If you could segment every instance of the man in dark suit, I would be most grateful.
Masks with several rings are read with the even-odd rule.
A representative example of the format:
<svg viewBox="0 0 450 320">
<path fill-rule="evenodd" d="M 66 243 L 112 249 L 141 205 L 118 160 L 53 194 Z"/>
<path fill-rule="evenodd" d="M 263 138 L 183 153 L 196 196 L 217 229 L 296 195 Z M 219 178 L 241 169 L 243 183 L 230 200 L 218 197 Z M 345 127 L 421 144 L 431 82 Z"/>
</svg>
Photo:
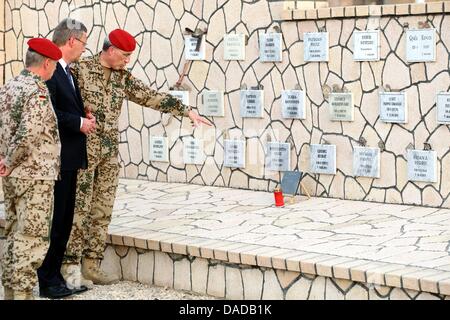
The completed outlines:
<svg viewBox="0 0 450 320">
<path fill-rule="evenodd" d="M 95 128 L 95 119 L 89 112 L 86 114 L 76 79 L 72 77 L 69 67 L 70 63 L 77 61 L 85 50 L 87 38 L 87 29 L 82 23 L 67 17 L 54 29 L 53 42 L 61 49 L 62 57 L 58 63 L 53 77 L 47 82 L 54 110 L 57 116 L 59 133 L 61 141 L 61 163 L 60 180 L 56 181 L 54 188 L 54 209 L 50 239 L 50 246 L 45 258 L 38 272 L 40 296 L 50 298 L 60 298 L 88 290 L 86 286 L 80 285 L 68 288 L 66 282 L 61 273 L 61 266 L 72 226 L 74 213 L 77 173 L 78 169 L 87 167 L 86 135 L 92 132 Z"/>
</svg>

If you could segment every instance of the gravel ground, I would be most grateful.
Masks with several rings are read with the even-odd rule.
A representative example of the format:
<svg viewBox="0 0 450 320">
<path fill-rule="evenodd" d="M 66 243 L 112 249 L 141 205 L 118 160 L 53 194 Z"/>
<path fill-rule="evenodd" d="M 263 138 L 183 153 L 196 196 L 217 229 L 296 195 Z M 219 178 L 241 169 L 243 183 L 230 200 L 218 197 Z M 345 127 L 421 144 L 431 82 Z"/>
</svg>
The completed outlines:
<svg viewBox="0 0 450 320">
<path fill-rule="evenodd" d="M 214 300 L 218 298 L 205 295 L 202 295 L 190 292 L 180 291 L 165 287 L 161 287 L 146 285 L 139 283 L 128 281 L 122 281 L 117 284 L 106 286 L 94 286 L 94 288 L 83 293 L 66 298 L 66 300 Z M 38 296 L 38 289 L 34 289 L 35 299 L 40 300 L 46 300 Z M 0 300 L 3 300 L 3 289 L 0 285 Z"/>
</svg>

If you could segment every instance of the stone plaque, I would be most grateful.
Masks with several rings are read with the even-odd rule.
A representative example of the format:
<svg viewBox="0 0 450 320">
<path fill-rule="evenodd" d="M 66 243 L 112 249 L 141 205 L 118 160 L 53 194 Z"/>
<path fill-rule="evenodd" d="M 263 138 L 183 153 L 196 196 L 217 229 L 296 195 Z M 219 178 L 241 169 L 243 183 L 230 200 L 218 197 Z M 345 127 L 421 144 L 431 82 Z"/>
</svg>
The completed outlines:
<svg viewBox="0 0 450 320">
<path fill-rule="evenodd" d="M 436 151 L 409 150 L 407 156 L 408 168 L 408 179 L 414 181 L 437 182 L 437 155 Z"/>
<path fill-rule="evenodd" d="M 183 153 L 184 164 L 192 164 L 201 165 L 204 163 L 203 140 L 197 139 L 191 137 L 187 137 L 183 139 L 184 144 Z"/>
<path fill-rule="evenodd" d="M 245 168 L 245 141 L 239 140 L 224 140 L 224 166 L 226 167 L 241 168 Z"/>
<path fill-rule="evenodd" d="M 260 62 L 282 62 L 282 37 L 281 33 L 269 33 L 267 34 L 262 34 L 259 36 L 260 46 Z"/>
<path fill-rule="evenodd" d="M 245 35 L 243 34 L 228 34 L 224 36 L 224 60 L 245 60 Z"/>
<path fill-rule="evenodd" d="M 180 100 L 181 100 L 184 105 L 189 105 L 189 91 L 174 90 L 170 90 L 169 93 L 170 94 L 174 97 Z"/>
<path fill-rule="evenodd" d="M 382 92 L 379 97 L 380 105 L 380 117 L 381 121 L 385 122 L 396 123 L 407 123 L 407 111 L 406 94 L 403 92 Z"/>
<path fill-rule="evenodd" d="M 304 33 L 304 62 L 313 61 L 328 61 L 329 50 L 328 39 L 328 32 L 322 32 L 318 33 Z"/>
<path fill-rule="evenodd" d="M 446 93 L 438 93 L 437 96 L 437 122 L 441 124 L 450 124 L 450 93 L 444 92 Z"/>
<path fill-rule="evenodd" d="M 354 51 L 353 56 L 354 60 L 359 61 L 376 61 L 380 60 L 379 34 L 379 31 L 376 30 L 372 31 L 353 31 Z"/>
<path fill-rule="evenodd" d="M 300 90 L 282 90 L 281 94 L 282 114 L 283 118 L 292 119 L 306 119 L 305 106 L 304 107 L 305 97 L 305 92 Z"/>
<path fill-rule="evenodd" d="M 331 93 L 329 102 L 330 112 L 330 119 L 333 121 L 354 121 L 354 112 L 353 97 L 352 93 Z"/>
<path fill-rule="evenodd" d="M 274 171 L 286 171 L 290 170 L 290 143 L 268 142 L 266 146 L 266 169 Z"/>
<path fill-rule="evenodd" d="M 302 175 L 302 172 L 296 171 L 288 171 L 284 172 L 283 177 L 281 183 L 281 189 L 284 195 L 289 195 L 294 196 L 297 194 L 298 188 L 299 188 Z"/>
<path fill-rule="evenodd" d="M 168 154 L 168 142 L 166 137 L 155 136 L 151 136 L 150 139 L 150 158 L 149 156 L 150 161 L 156 161 L 167 162 L 169 161 Z"/>
<path fill-rule="evenodd" d="M 202 36 L 202 38 L 200 46 L 198 51 L 196 51 L 197 44 L 200 38 L 196 38 L 192 36 L 189 35 L 185 37 L 185 59 L 188 60 L 205 60 L 205 36 Z M 170 52 L 166 53 L 170 55 Z"/>
<path fill-rule="evenodd" d="M 380 177 L 380 149 L 378 148 L 361 147 L 355 146 L 353 154 L 353 175 L 358 176 L 378 178 Z"/>
<path fill-rule="evenodd" d="M 240 113 L 241 117 L 247 117 L 262 118 L 263 114 L 263 100 L 264 95 L 263 94 L 263 90 L 241 90 L 240 95 Z"/>
<path fill-rule="evenodd" d="M 203 94 L 203 112 L 202 110 L 203 115 L 208 116 L 224 117 L 224 95 L 223 91 L 215 91 L 211 90 L 209 91 L 205 91 Z"/>
<path fill-rule="evenodd" d="M 436 29 L 421 29 L 419 30 L 406 30 L 406 60 L 409 62 L 419 62 L 436 61 L 436 42 L 435 38 L 436 34 Z"/>
<path fill-rule="evenodd" d="M 310 157 L 310 165 L 312 173 L 325 174 L 336 174 L 336 145 L 331 145 L 311 144 L 310 147 L 311 152 Z"/>
</svg>

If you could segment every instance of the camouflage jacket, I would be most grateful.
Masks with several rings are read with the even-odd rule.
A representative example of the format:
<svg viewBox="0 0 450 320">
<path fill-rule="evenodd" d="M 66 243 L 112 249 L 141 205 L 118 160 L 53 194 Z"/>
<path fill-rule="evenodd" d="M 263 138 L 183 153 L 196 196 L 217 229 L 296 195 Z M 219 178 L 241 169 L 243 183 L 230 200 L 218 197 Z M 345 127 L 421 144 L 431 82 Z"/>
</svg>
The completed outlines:
<svg viewBox="0 0 450 320">
<path fill-rule="evenodd" d="M 13 169 L 10 176 L 18 178 L 46 180 L 56 180 L 59 174 L 60 164 L 60 150 L 61 146 L 57 124 L 57 119 L 51 103 L 47 87 L 43 79 L 27 70 L 23 70 L 18 76 L 10 80 L 5 86 L 0 89 L 0 157 L 6 159 L 6 165 Z"/>
<path fill-rule="evenodd" d="M 124 98 L 145 107 L 149 107 L 165 113 L 169 112 L 175 115 L 186 116 L 191 108 L 182 104 L 181 101 L 166 93 L 160 93 L 156 91 L 142 81 L 136 78 L 128 70 L 112 70 L 110 78 L 108 82 L 106 82 L 103 68 L 100 63 L 100 53 L 90 57 L 82 58 L 77 64 L 72 64 L 71 68 L 73 75 L 77 78 L 84 104 L 88 109 L 89 107 L 96 118 L 96 123 L 97 127 L 95 133 L 88 135 L 88 153 L 91 157 L 99 154 L 113 156 L 118 155 L 119 135 L 118 122 Z"/>
</svg>

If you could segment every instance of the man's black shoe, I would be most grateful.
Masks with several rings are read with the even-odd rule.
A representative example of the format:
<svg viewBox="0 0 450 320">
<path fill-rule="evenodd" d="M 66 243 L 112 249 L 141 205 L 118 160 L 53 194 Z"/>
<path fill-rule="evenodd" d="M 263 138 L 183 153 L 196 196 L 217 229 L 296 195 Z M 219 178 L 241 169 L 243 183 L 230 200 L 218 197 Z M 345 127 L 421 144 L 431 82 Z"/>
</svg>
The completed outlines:
<svg viewBox="0 0 450 320">
<path fill-rule="evenodd" d="M 79 287 L 71 289 L 73 294 L 78 294 L 86 291 L 89 289 L 86 286 L 82 285 Z"/>
<path fill-rule="evenodd" d="M 40 297 L 55 299 L 63 298 L 71 295 L 74 294 L 73 290 L 72 290 L 68 288 L 63 284 L 59 285 L 58 285 L 46 287 L 40 287 L 39 292 Z"/>
</svg>

